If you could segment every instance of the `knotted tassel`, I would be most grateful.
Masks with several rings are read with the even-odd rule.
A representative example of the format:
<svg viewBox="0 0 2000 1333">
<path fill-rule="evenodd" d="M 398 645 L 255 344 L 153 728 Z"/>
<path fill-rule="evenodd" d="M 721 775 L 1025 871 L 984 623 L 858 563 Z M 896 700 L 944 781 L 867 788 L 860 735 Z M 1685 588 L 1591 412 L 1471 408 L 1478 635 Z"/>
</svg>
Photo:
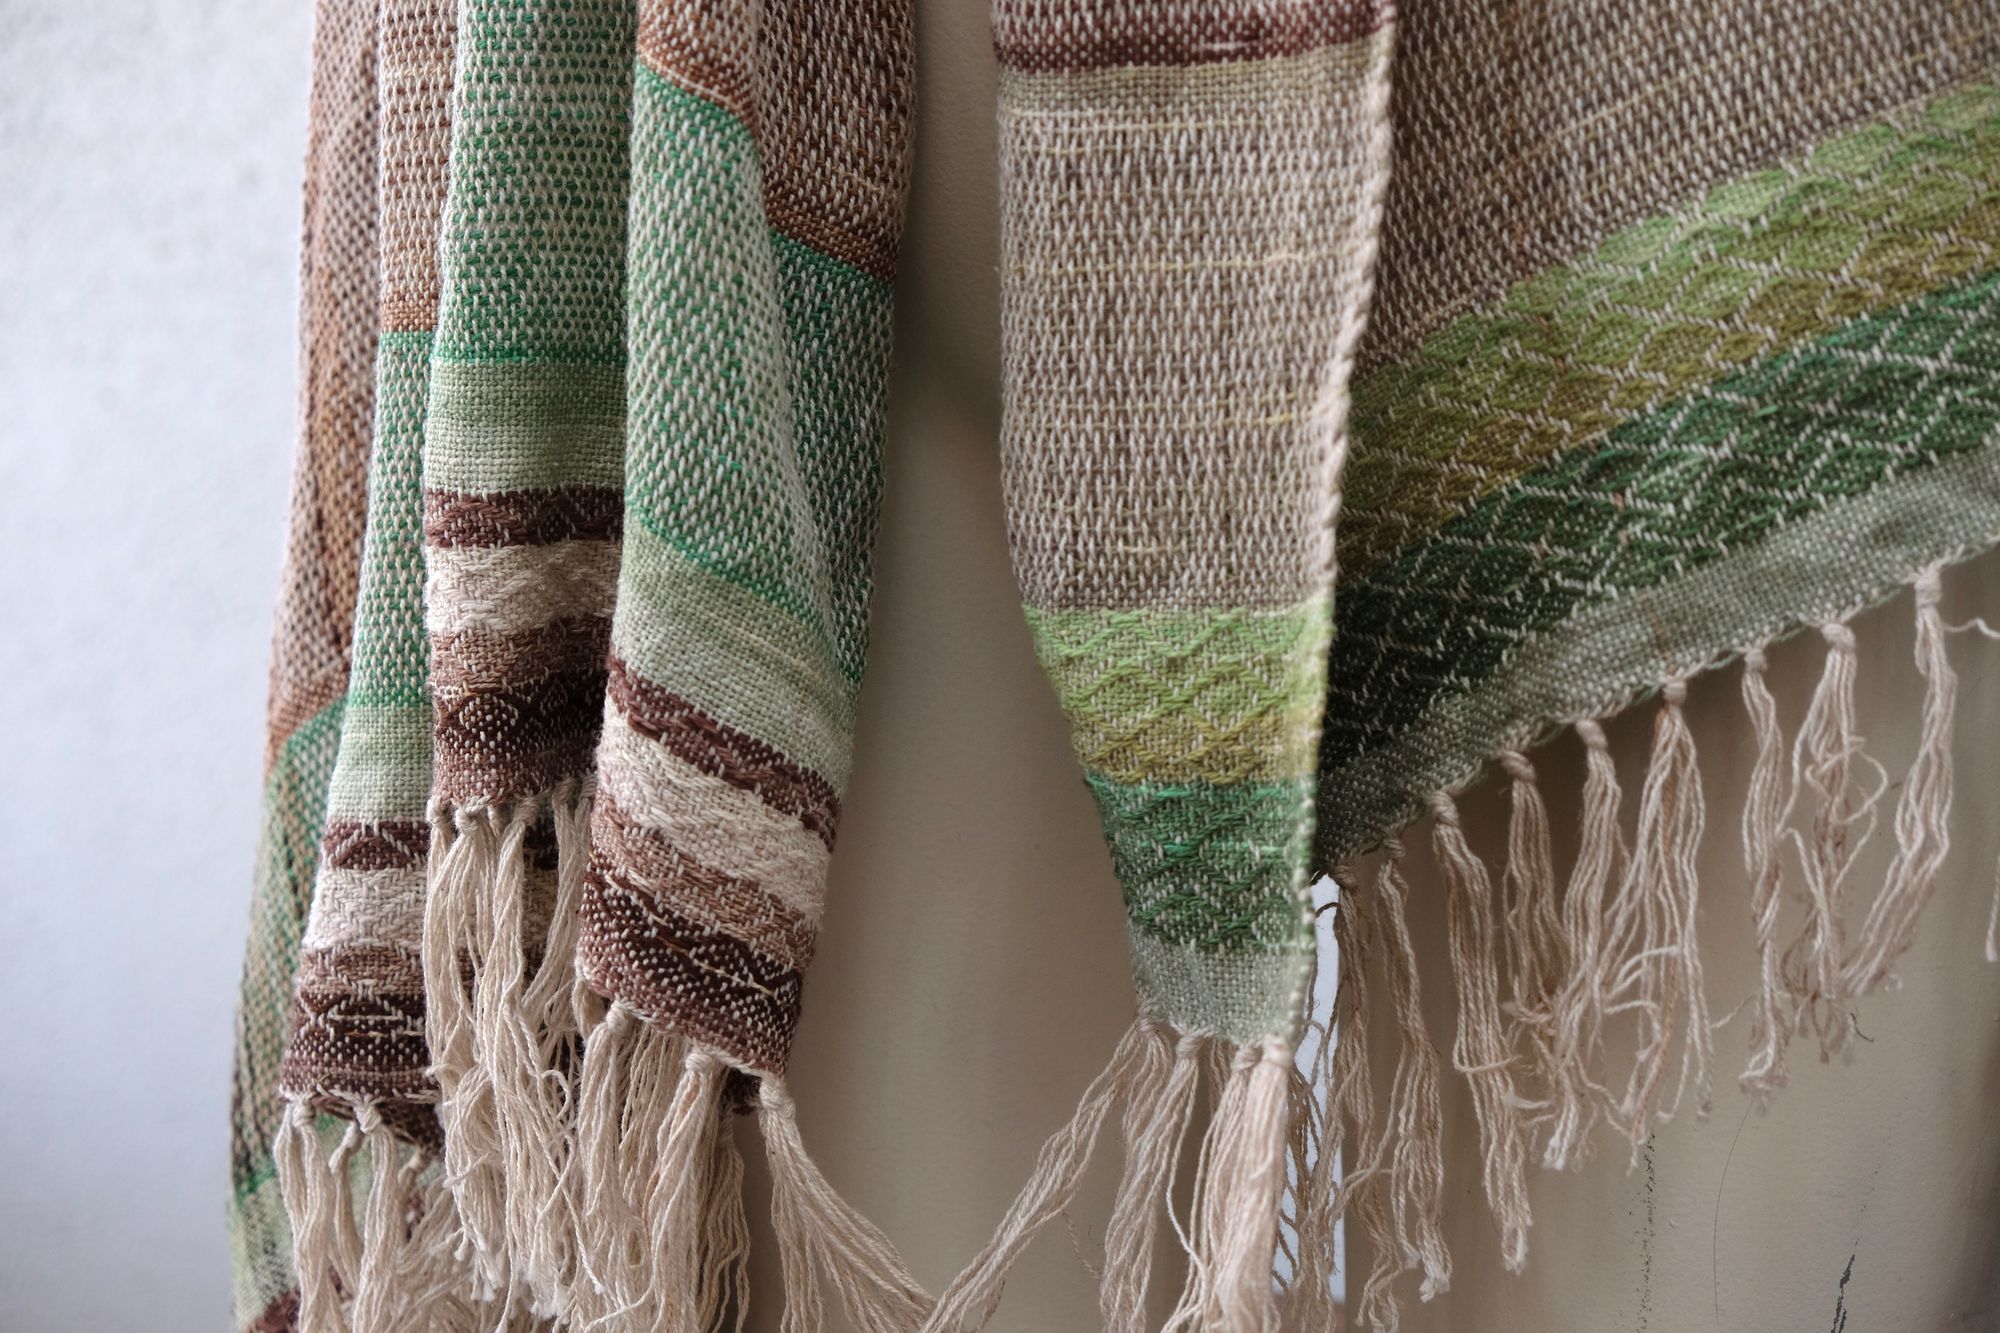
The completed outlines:
<svg viewBox="0 0 2000 1333">
<path fill-rule="evenodd" d="M 1757 749 L 1746 792 L 1742 825 L 1748 886 L 1758 954 L 1758 988 L 1751 1013 L 1751 1059 L 1738 1083 L 1762 1106 L 1788 1082 L 1785 1053 L 1793 1031 L 1793 1000 L 1785 986 L 1779 942 L 1781 825 L 1789 803 L 1775 703 L 1766 681 L 1767 659 L 1762 648 L 1753 648 L 1743 655 L 1742 694 Z"/>
<path fill-rule="evenodd" d="M 1698 903 L 1696 859 L 1705 817 L 1692 735 L 1684 718 L 1685 681 L 1670 680 L 1662 690 L 1648 772 L 1642 788 L 1632 860 L 1607 918 L 1606 936 L 1616 967 L 1604 992 L 1607 1013 L 1629 1008 L 1639 1015 L 1639 1035 L 1635 1065 L 1616 1110 L 1635 1149 L 1645 1141 L 1655 1118 L 1667 1119 L 1691 1086 L 1701 1115 L 1710 1105 L 1712 1045 L 1695 924 Z M 1682 1039 L 1682 1067 L 1676 1093 L 1665 1111 L 1660 1110 L 1666 1070 L 1677 1030 Z"/>
<path fill-rule="evenodd" d="M 1552 1169 L 1577 1169 L 1588 1158 L 1590 1134 L 1601 1112 L 1592 1072 L 1601 1048 L 1606 990 L 1611 962 L 1605 940 L 1606 895 L 1611 885 L 1622 880 L 1627 854 L 1618 820 L 1622 795 L 1605 734 L 1597 721 L 1583 718 L 1574 728 L 1585 749 L 1586 767 L 1578 848 L 1563 902 L 1563 933 L 1568 943 L 1569 974 L 1555 1001 L 1551 1022 L 1552 1114 L 1543 1160 Z"/>
<path fill-rule="evenodd" d="M 1915 662 L 1925 681 L 1919 748 L 1902 788 L 1894 818 L 1897 847 L 1882 893 L 1874 901 L 1843 969 L 1842 991 L 1850 1000 L 1868 993 L 1888 980 L 1894 960 L 1910 946 L 1921 913 L 1930 900 L 1949 845 L 1949 817 L 1953 787 L 1951 740 L 1957 681 L 1945 651 L 1945 631 L 1940 613 L 1941 569 L 1934 564 L 1915 581 Z"/>
<path fill-rule="evenodd" d="M 1500 1229 L 1502 1263 L 1511 1272 L 1525 1266 L 1530 1211 L 1525 1191 L 1526 1135 L 1522 1102 L 1513 1082 L 1506 1032 L 1500 1012 L 1498 964 L 1490 876 L 1466 841 L 1454 800 L 1441 792 L 1431 799 L 1434 846 L 1449 892 L 1448 936 L 1452 970 L 1459 996 L 1459 1022 L 1453 1049 L 1453 1065 L 1469 1079 L 1479 1131 L 1487 1199 Z"/>
</svg>

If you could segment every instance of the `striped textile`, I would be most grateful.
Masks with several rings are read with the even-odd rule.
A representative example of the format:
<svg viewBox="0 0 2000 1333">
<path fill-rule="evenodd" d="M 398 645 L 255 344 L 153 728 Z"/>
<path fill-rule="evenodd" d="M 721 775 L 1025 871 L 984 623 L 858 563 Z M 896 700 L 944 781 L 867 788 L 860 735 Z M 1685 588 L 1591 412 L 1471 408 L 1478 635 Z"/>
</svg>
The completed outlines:
<svg viewBox="0 0 2000 1333">
<path fill-rule="evenodd" d="M 967 1333 L 988 1323 L 1022 1247 L 1070 1206 L 1114 1112 L 1125 1148 L 1100 1271 L 1103 1327 L 1143 1333 L 1164 1217 L 1191 1258 L 1168 1327 L 1202 1333 L 1328 1328 L 1343 1217 L 1374 1255 L 1354 1294 L 1360 1324 L 1394 1329 L 1404 1274 L 1427 1300 L 1450 1286 L 1444 1210 L 1483 1195 L 1510 1269 L 1527 1259 L 1527 1163 L 1580 1166 L 1604 1121 L 1638 1144 L 1680 1105 L 1709 1106 L 1716 1035 L 1696 931 L 1708 813 L 1684 705 L 1690 677 L 1735 661 L 1756 759 L 1743 812 L 1743 916 L 1758 962 L 1743 1089 L 1775 1094 L 1797 1037 L 1851 1055 L 1856 1003 L 1888 983 L 1946 864 L 1954 691 L 1939 571 L 2000 538 L 2000 11 L 1979 0 L 1573 0 L 1551 7 L 1380 0 L 995 0 L 1002 225 L 1002 479 L 1015 569 L 1036 651 L 1065 716 L 1124 896 L 1138 1015 L 988 1243 L 934 1300 L 806 1155 L 786 1076 L 839 825 L 865 657 L 897 259 L 910 161 L 915 52 L 907 0 L 318 0 L 302 302 L 305 419 L 273 673 L 267 809 L 233 1099 L 238 1325 L 248 1330 L 723 1329 L 746 1316 L 749 1237 L 736 1116 L 760 1129 L 790 1330 L 819 1330 L 830 1293 L 870 1333 Z M 1880 786 L 1855 721 L 1854 613 L 1910 587 L 1916 623 L 1918 755 Z M 1823 676 L 1794 734 L 1779 726 L 1765 647 L 1802 629 L 1825 641 Z M 1431 840 L 1448 948 L 1419 958 L 1408 923 L 1407 840 Z M 1478 1189 L 1444 1176 L 1441 1078 L 1466 1078 L 1481 1152 Z M 1536 779 L 1535 747 L 1573 732 L 1587 761 L 1578 810 L 1553 812 Z M 1341 966 L 1330 1018 L 1313 1012 L 1318 877 L 1335 880 Z M 1510 797 L 1505 846 L 1476 847 L 1456 799 L 1491 770 Z M 1601 724 L 1643 703 L 1654 748 L 1628 800 Z M 1422 987 L 1445 970 L 1458 1013 L 1448 1049 L 1428 1032 Z M 1894 845 L 1878 884 L 1860 885 L 1856 854 L 1876 833 Z M 1175 1179 L 1205 1104 L 1191 1205 Z M 1579 829 L 1559 866 L 1554 819 Z"/>
<path fill-rule="evenodd" d="M 725 1112 L 755 1109 L 766 1131 L 787 1282 L 810 1310 L 832 1286 L 866 1327 L 913 1327 L 927 1301 L 877 1232 L 835 1197 L 801 1150 L 783 1077 L 824 893 L 864 659 L 895 264 L 909 154 L 911 26 L 900 0 L 855 7 L 566 0 L 383 0 L 321 14 L 307 260 L 308 430 L 295 528 L 301 542 L 342 535 L 342 552 L 296 552 L 281 627 L 276 726 L 297 758 L 272 781 L 292 801 L 275 827 L 288 928 L 252 950 L 240 1095 L 244 1325 L 384 1329 L 710 1321 L 743 1296 L 741 1267 L 713 1250 L 744 1224 Z M 282 976 L 291 1020 L 281 1062 L 271 1031 Z M 715 1180 L 669 1199 L 654 1187 Z"/>
<path fill-rule="evenodd" d="M 366 511 L 378 312 L 376 183 L 378 148 L 376 0 L 316 0 L 299 310 L 301 420 L 271 671 L 260 839 L 236 1033 L 231 1122 L 231 1197 L 228 1215 L 236 1327 L 266 1333 L 293 1327 L 299 1303 L 291 1240 L 272 1148 L 284 1110 L 275 1092 L 290 1025 L 288 1018 L 345 707 Z"/>
</svg>

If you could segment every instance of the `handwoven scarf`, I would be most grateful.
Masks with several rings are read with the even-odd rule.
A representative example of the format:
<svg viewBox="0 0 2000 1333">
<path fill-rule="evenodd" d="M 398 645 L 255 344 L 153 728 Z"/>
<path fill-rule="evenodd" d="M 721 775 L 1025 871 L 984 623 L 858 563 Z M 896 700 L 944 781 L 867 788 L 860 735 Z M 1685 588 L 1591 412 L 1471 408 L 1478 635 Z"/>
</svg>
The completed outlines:
<svg viewBox="0 0 2000 1333">
<path fill-rule="evenodd" d="M 275 1114 L 268 1033 L 246 1041 L 239 1079 L 245 1142 L 276 1141 L 297 1289 L 281 1260 L 286 1228 L 265 1192 L 244 1222 L 245 1324 L 381 1329 L 599 1323 L 634 1328 L 705 1326 L 743 1304 L 746 1229 L 730 1112 L 756 1110 L 766 1141 L 791 1320 L 816 1327 L 825 1287 L 866 1327 L 914 1326 L 925 1301 L 884 1239 L 836 1197 L 802 1151 L 784 1076 L 839 814 L 865 646 L 894 272 L 910 141 L 910 18 L 902 4 L 659 4 L 612 0 L 323 0 L 315 112 L 346 135 L 338 162 L 315 140 L 308 211 L 307 394 L 342 368 L 343 419 L 307 422 L 306 460 L 341 449 L 339 550 L 295 552 L 293 565 L 360 604 L 311 628 L 329 643 L 317 743 L 305 795 L 273 822 L 290 900 L 312 885 Z M 245 1021 L 274 1019 L 267 992 L 287 938 L 276 932 L 246 991 Z M 294 530 L 329 540 L 315 475 L 303 472 Z M 320 262 L 343 284 L 337 330 L 314 283 Z M 287 616 L 339 598 L 316 585 L 287 595 Z M 365 550 L 358 501 L 368 463 Z M 322 240 L 325 213 L 351 230 Z"/>
<path fill-rule="evenodd" d="M 1363 1324 L 1395 1328 L 1403 1273 L 1428 1300 L 1450 1284 L 1442 1139 L 1444 1064 L 1467 1080 L 1504 1265 L 1527 1261 L 1527 1163 L 1578 1167 L 1601 1121 L 1637 1144 L 1679 1106 L 1708 1107 L 1716 1042 L 1695 921 L 1733 914 L 1759 958 L 1742 1086 L 1761 1101 L 1782 1087 L 1794 1037 L 1851 1056 L 1856 1002 L 1889 981 L 1946 859 L 1954 692 L 1939 571 L 2000 538 L 2000 11 L 1985 0 L 1454 3 L 1450 0 L 996 0 L 1002 218 L 1003 476 L 1013 557 L 1038 655 L 1066 714 L 1126 904 L 1139 1015 L 989 1243 L 934 1302 L 805 1157 L 784 1076 L 837 825 L 863 663 L 893 279 L 910 140 L 911 40 L 903 0 L 319 0 L 303 300 L 306 410 L 274 677 L 268 806 L 235 1096 L 239 1323 L 246 1327 L 712 1329 L 743 1314 L 748 1233 L 731 1117 L 754 1112 L 766 1145 L 790 1329 L 818 1328 L 829 1288 L 858 1327 L 959 1333 L 989 1320 L 1020 1249 L 1068 1207 L 1114 1114 L 1126 1145 L 1101 1268 L 1104 1327 L 1142 1331 L 1154 1253 L 1170 1234 L 1189 1254 L 1170 1330 L 1329 1328 L 1339 1219 L 1366 1233 L 1373 1261 L 1354 1302 Z M 1694 855 L 1710 829 L 1684 700 L 1692 677 L 1737 665 L 1754 750 L 1739 892 L 1702 895 Z M 1867 752 L 1856 724 L 1854 614 L 1911 588 L 1921 745 L 1898 782 Z M 1789 737 L 1768 685 L 1770 643 L 1805 630 L 1825 641 L 1824 675 Z M 1330 1015 L 1314 1011 L 1318 880 L 1336 885 L 1340 976 Z M 1654 744 L 1636 792 L 1622 789 L 1603 724 L 1648 708 Z M 1491 774 L 1509 799 L 1505 842 L 1476 847 L 1457 802 Z M 1551 808 L 1534 762 L 1553 743 L 1583 752 L 1579 808 Z M 1445 956 L 1419 957 L 1405 908 L 1423 890 L 1446 898 Z M 1456 996 L 1448 1049 L 1424 1025 L 1423 981 Z M 1861 884 L 1860 857 L 1877 832 L 1894 843 L 1879 885 Z M 1436 884 L 1411 884 L 1405 842 L 1431 841 Z M 1206 1102 L 1190 1207 L 1175 1182 Z"/>
<path fill-rule="evenodd" d="M 1526 1262 L 1528 1158 L 1577 1167 L 1600 1119 L 1640 1144 L 1681 1101 L 1707 1109 L 1714 1040 L 1695 929 L 1704 807 L 1684 702 L 1689 677 L 1736 660 L 1757 757 L 1742 827 L 1746 891 L 1723 897 L 1761 957 L 1743 1086 L 1761 1100 L 1784 1083 L 1787 1043 L 1806 1032 L 1832 1057 L 1849 1051 L 1854 1001 L 1885 984 L 1936 884 L 1947 845 L 1954 675 L 1944 653 L 1939 568 L 2000 538 L 2000 12 L 1991 3 L 1570 0 L 1554 6 L 1339 0 L 1151 6 L 1132 0 L 999 0 L 1005 474 L 1013 557 L 1040 659 L 1064 707 L 1124 895 L 1141 1015 L 986 1249 L 940 1297 L 935 1328 L 983 1325 L 1019 1246 L 1067 1206 L 1104 1124 L 1121 1105 L 1127 1162 L 1106 1237 L 1101 1317 L 1117 1333 L 1144 1328 L 1146 1276 L 1201 1083 L 1213 1091 L 1189 1226 L 1191 1272 L 1169 1328 L 1328 1328 L 1338 1217 L 1366 1230 L 1375 1265 L 1354 1291 L 1361 1322 L 1394 1328 L 1397 1275 L 1415 1270 L 1426 1300 L 1450 1285 L 1442 1159 L 1439 1054 L 1421 1014 L 1420 975 L 1448 971 L 1459 1012 L 1449 1062 L 1468 1081 L 1505 1266 Z M 1922 744 L 1898 783 L 1866 753 L 1854 719 L 1854 612 L 1913 588 Z M 1570 731 L 1587 755 L 1575 860 L 1561 885 L 1531 750 Z M 1425 823 L 1449 909 L 1447 957 L 1418 958 L 1407 922 L 1403 839 Z M 1805 629 L 1825 637 L 1826 672 L 1790 742 L 1765 681 L 1770 642 Z M 1315 877 L 1337 883 L 1340 980 L 1331 1015 L 1308 1020 Z M 1492 769 L 1507 783 L 1512 815 L 1496 871 L 1462 828 L 1455 797 Z M 1653 700 L 1653 753 L 1636 800 L 1621 794 L 1601 723 Z M 1863 900 L 1856 868 L 1878 824 L 1895 842 L 1883 881 Z"/>
</svg>

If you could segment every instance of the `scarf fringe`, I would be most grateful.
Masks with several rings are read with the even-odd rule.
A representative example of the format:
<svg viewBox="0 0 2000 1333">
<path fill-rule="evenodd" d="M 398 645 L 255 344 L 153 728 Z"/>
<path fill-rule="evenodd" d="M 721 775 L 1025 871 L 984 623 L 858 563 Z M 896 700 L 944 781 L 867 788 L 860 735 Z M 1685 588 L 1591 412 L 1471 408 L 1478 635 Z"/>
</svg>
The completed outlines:
<svg viewBox="0 0 2000 1333">
<path fill-rule="evenodd" d="M 1558 896 L 1547 807 L 1527 756 L 1513 750 L 1496 756 L 1509 786 L 1510 811 L 1500 888 L 1465 836 L 1452 792 L 1435 793 L 1427 803 L 1435 856 L 1447 893 L 1450 965 L 1459 1008 L 1451 1063 L 1469 1084 L 1484 1164 L 1484 1191 L 1499 1228 L 1503 1263 L 1512 1271 L 1525 1264 L 1530 1214 L 1524 1168 L 1538 1136 L 1543 1165 L 1571 1170 L 1585 1162 L 1596 1123 L 1609 1119 L 1637 1150 L 1687 1102 L 1703 1117 L 1710 1108 L 1714 1052 L 1696 924 L 1705 818 L 1696 748 L 1684 714 L 1686 679 L 1670 679 L 1659 693 L 1651 751 L 1629 840 L 1619 822 L 1622 793 L 1599 719 L 1573 724 L 1586 756 L 1576 855 Z M 1914 579 L 1916 664 L 1924 682 L 1919 744 L 1894 805 L 1894 856 L 1855 933 L 1846 927 L 1852 888 L 1891 782 L 1866 750 L 1855 720 L 1855 636 L 1843 620 L 1820 626 L 1827 660 L 1799 731 L 1788 746 L 1778 723 L 1762 646 L 1743 654 L 1742 701 L 1756 750 L 1740 825 L 1758 970 L 1749 1012 L 1749 1059 L 1738 1083 L 1762 1107 L 1786 1082 L 1786 1048 L 1801 1033 L 1817 1038 L 1822 1060 L 1852 1058 L 1856 1002 L 1894 983 L 1893 962 L 1910 946 L 1948 851 L 1953 769 L 1950 745 L 1957 681 L 1945 651 L 1939 566 Z M 1316 1169 L 1298 1206 L 1295 1308 L 1307 1309 L 1333 1268 L 1333 1222 L 1344 1215 L 1367 1232 L 1375 1260 L 1354 1310 L 1361 1326 L 1394 1331 L 1400 1316 L 1390 1284 L 1404 1272 L 1419 1271 L 1424 1300 L 1449 1286 L 1451 1266 L 1442 1235 L 1443 1182 L 1436 1050 L 1422 1024 L 1416 962 L 1405 918 L 1404 845 L 1389 837 L 1366 884 L 1354 863 L 1332 872 L 1340 888 L 1335 928 L 1342 968 L 1332 1021 L 1340 1038 L 1332 1060 L 1315 1068 L 1309 1106 L 1320 1123 L 1293 1141 L 1314 1143 L 1322 1161 L 1350 1150 L 1341 1185 L 1322 1203 L 1323 1173 Z M 1397 1073 L 1380 1117 L 1368 1081 L 1369 973 L 1378 973 L 1396 1011 Z M 1629 1018 L 1636 1038 L 1631 1066 L 1612 1084 L 1603 1068 L 1607 1029 Z M 1797 924 L 1785 930 L 1788 872 Z"/>
<path fill-rule="evenodd" d="M 1156 1018 L 1142 1014 L 1122 1037 L 1107 1067 L 1087 1088 L 1072 1119 L 1043 1144 L 1033 1173 L 987 1244 L 947 1287 L 923 1329 L 925 1333 L 968 1333 L 985 1327 L 996 1313 L 1008 1275 L 1035 1234 L 1065 1212 L 1082 1182 L 1104 1126 L 1120 1107 L 1127 1154 L 1107 1232 L 1099 1302 L 1109 1333 L 1131 1333 L 1146 1326 L 1145 1300 L 1161 1217 L 1168 1217 L 1190 1260 L 1187 1280 L 1165 1333 L 1268 1333 L 1278 1327 L 1279 1293 L 1272 1276 L 1286 1194 L 1287 1163 L 1299 1154 L 1292 1134 L 1311 1089 L 1296 1071 L 1290 1045 L 1282 1041 L 1236 1044 L 1198 1033 L 1178 1033 Z M 1183 1229 L 1170 1211 L 1176 1168 L 1194 1114 L 1197 1086 L 1206 1081 L 1213 1091 L 1214 1109 L 1199 1154 L 1189 1226 Z"/>
<path fill-rule="evenodd" d="M 573 1004 L 578 901 L 587 860 L 591 793 L 588 784 L 570 784 L 504 811 L 466 810 L 436 814 L 424 936 L 427 1029 L 445 1133 L 445 1172 L 461 1218 L 464 1240 L 482 1294 L 504 1294 L 547 1316 L 567 1308 L 577 1272 L 574 1180 L 568 1158 L 581 1027 Z M 546 929 L 532 919 L 527 870 L 527 835 L 544 811 L 553 817 L 558 861 L 556 895 Z"/>
<path fill-rule="evenodd" d="M 314 1111 L 303 1101 L 290 1102 L 273 1148 L 282 1191 L 292 1219 L 295 1270 L 300 1278 L 300 1333 L 401 1333 L 422 1329 L 470 1331 L 483 1325 L 511 1326 L 495 1312 L 477 1308 L 470 1298 L 470 1275 L 459 1251 L 459 1228 L 450 1194 L 432 1172 L 431 1154 L 397 1139 L 374 1106 L 361 1105 L 330 1150 L 321 1140 Z M 356 1172 L 365 1167 L 368 1181 L 365 1202 L 357 1202 Z"/>
<path fill-rule="evenodd" d="M 704 1333 L 732 1326 L 740 1330 L 747 1315 L 749 1234 L 742 1191 L 744 1167 L 730 1128 L 740 1076 L 718 1052 L 650 1026 L 624 1003 L 613 1003 L 589 1027 L 577 1102 L 578 1256 L 581 1279 L 572 1290 L 571 1322 L 579 1327 Z M 781 1077 L 758 1075 L 755 1109 L 764 1138 L 786 1305 L 780 1326 L 784 1333 L 813 1333 L 826 1323 L 825 1293 L 831 1290 L 855 1327 L 897 1333 L 917 1329 L 932 1304 L 884 1235 L 837 1195 L 804 1149 L 790 1092 Z"/>
</svg>

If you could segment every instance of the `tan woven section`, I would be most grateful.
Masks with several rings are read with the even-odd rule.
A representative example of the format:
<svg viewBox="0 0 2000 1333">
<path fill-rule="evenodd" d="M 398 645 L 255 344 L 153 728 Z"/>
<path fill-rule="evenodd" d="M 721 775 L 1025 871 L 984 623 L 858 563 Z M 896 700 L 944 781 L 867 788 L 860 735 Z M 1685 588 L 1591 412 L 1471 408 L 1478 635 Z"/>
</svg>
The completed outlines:
<svg viewBox="0 0 2000 1333">
<path fill-rule="evenodd" d="M 1674 205 L 1711 181 L 1791 155 L 1847 125 L 1928 95 L 2000 59 L 2000 7 L 1978 0 L 1839 0 L 1835 22 L 1825 0 L 1697 0 L 1665 7 L 1650 0 L 1577 0 L 1551 18 L 1537 5 L 1415 0 L 1402 7 L 1394 99 L 1395 151 L 1378 291 L 1358 374 L 1403 357 L 1449 320 L 1494 299 L 1517 281 L 1589 248 L 1622 226 Z"/>
<path fill-rule="evenodd" d="M 1025 601 L 1036 607 L 1278 606 L 1299 602 L 1317 591 L 1315 559 L 1327 498 L 1304 480 L 1321 475 L 1331 435 L 1312 420 L 1352 276 L 1342 261 L 1364 176 L 1359 121 L 1371 44 L 1363 41 L 1270 60 L 1045 74 L 1002 71 L 1000 131 L 1003 189 L 1004 463 L 1013 550 Z"/>
</svg>

